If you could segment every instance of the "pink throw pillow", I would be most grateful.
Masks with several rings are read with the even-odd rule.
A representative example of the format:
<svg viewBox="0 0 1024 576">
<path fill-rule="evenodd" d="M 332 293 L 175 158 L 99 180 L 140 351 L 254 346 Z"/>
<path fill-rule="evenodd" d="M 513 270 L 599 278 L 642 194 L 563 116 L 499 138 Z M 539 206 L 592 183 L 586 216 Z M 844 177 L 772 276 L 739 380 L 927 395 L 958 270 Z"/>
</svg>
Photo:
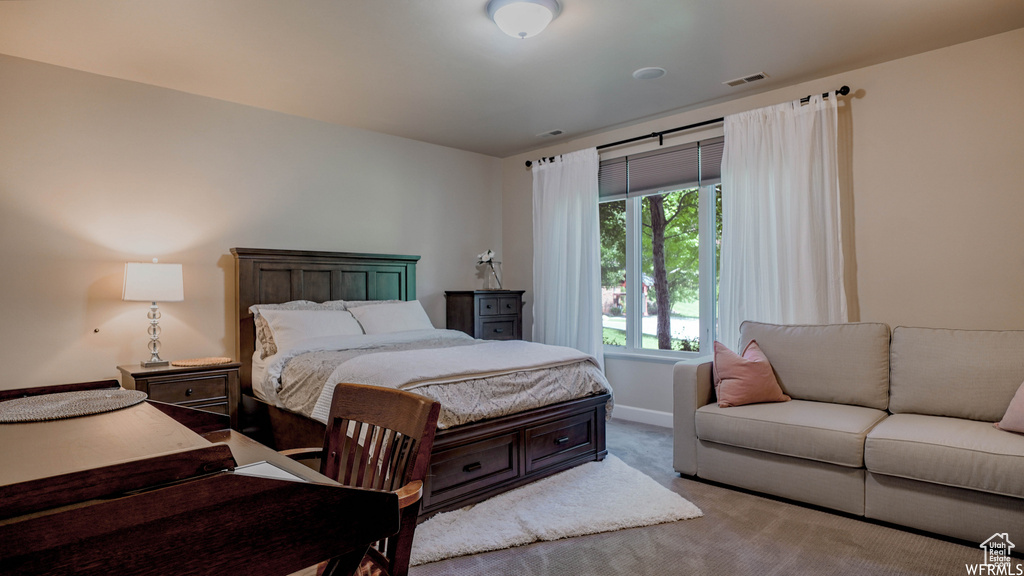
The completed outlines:
<svg viewBox="0 0 1024 576">
<path fill-rule="evenodd" d="M 715 341 L 713 369 L 716 393 L 719 407 L 726 407 L 765 402 L 782 402 L 792 400 L 784 393 L 779 385 L 769 362 L 755 341 L 751 341 L 744 350 L 742 357 L 733 352 L 719 342 Z"/>
<path fill-rule="evenodd" d="M 1015 394 L 1008 407 L 1001 421 L 996 423 L 995 426 L 1000 429 L 1006 431 L 1024 434 L 1024 383 L 1022 383 Z"/>
</svg>

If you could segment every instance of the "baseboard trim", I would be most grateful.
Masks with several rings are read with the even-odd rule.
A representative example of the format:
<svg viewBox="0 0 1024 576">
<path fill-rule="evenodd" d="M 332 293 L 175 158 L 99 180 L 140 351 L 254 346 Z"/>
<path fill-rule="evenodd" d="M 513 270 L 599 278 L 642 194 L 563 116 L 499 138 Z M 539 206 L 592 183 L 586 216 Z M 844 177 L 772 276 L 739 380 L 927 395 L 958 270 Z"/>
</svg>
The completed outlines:
<svg viewBox="0 0 1024 576">
<path fill-rule="evenodd" d="M 671 429 L 673 426 L 673 415 L 672 413 L 616 404 L 615 405 L 612 412 L 613 419 L 618 419 L 635 422 L 644 423 Z"/>
</svg>

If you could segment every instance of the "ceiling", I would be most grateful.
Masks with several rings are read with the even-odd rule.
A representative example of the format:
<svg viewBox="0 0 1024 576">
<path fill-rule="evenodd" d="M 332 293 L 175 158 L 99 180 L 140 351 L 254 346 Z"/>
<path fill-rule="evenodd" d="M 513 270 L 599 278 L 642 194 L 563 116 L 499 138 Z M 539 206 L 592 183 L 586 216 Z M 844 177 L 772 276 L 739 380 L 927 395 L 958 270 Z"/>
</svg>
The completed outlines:
<svg viewBox="0 0 1024 576">
<path fill-rule="evenodd" d="M 612 127 L 747 95 L 1024 27 L 1024 3 L 1019 0 L 861 0 L 842 2 L 806 0 L 561 0 L 562 13 L 537 37 L 521 41 L 502 34 L 486 15 L 486 0 L 18 0 L 0 2 L 0 53 L 305 117 L 501 157 L 505 157 Z M 635 80 L 630 73 L 647 65 L 664 67 L 669 73 L 658 80 Z M 722 82 L 762 71 L 770 78 L 732 89 Z M 564 136 L 541 138 L 540 133 L 563 129 Z"/>
</svg>

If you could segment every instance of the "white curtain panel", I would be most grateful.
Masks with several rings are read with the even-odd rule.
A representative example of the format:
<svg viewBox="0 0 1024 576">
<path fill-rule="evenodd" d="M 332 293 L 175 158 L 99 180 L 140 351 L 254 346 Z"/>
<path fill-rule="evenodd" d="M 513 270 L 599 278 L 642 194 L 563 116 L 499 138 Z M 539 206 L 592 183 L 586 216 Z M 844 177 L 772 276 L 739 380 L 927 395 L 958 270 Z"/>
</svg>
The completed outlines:
<svg viewBox="0 0 1024 576">
<path fill-rule="evenodd" d="M 719 341 L 735 350 L 739 343 L 739 325 L 745 320 L 779 323 L 838 323 L 847 321 L 840 225 L 837 150 L 837 98 L 814 95 L 806 105 L 796 101 L 725 117 L 725 146 L 722 164 L 722 226 Z"/>
<path fill-rule="evenodd" d="M 559 156 L 552 160 L 540 160 L 533 168 L 533 267 L 534 317 L 533 340 L 542 343 L 572 347 L 594 356 L 603 367 L 600 279 L 600 252 L 598 194 L 599 158 L 596 147 Z"/>
</svg>

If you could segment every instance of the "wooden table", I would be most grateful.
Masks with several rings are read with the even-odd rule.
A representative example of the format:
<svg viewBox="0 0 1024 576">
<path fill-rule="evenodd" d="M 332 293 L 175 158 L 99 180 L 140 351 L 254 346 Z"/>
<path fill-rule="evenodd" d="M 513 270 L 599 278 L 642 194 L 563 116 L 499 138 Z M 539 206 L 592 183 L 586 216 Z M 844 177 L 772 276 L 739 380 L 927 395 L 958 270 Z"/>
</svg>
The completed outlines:
<svg viewBox="0 0 1024 576">
<path fill-rule="evenodd" d="M 232 430 L 204 430 L 203 418 L 221 416 L 204 412 L 193 422 L 190 409 L 143 403 L 118 411 L 57 421 L 0 425 L 0 570 L 5 574 L 221 574 L 286 575 L 333 557 L 341 575 L 353 572 L 369 544 L 397 532 L 399 525 L 398 501 L 393 493 L 346 488 Z M 304 481 L 290 481 L 244 475 L 233 467 L 266 460 Z M 190 427 L 167 415 L 179 410 Z"/>
</svg>

